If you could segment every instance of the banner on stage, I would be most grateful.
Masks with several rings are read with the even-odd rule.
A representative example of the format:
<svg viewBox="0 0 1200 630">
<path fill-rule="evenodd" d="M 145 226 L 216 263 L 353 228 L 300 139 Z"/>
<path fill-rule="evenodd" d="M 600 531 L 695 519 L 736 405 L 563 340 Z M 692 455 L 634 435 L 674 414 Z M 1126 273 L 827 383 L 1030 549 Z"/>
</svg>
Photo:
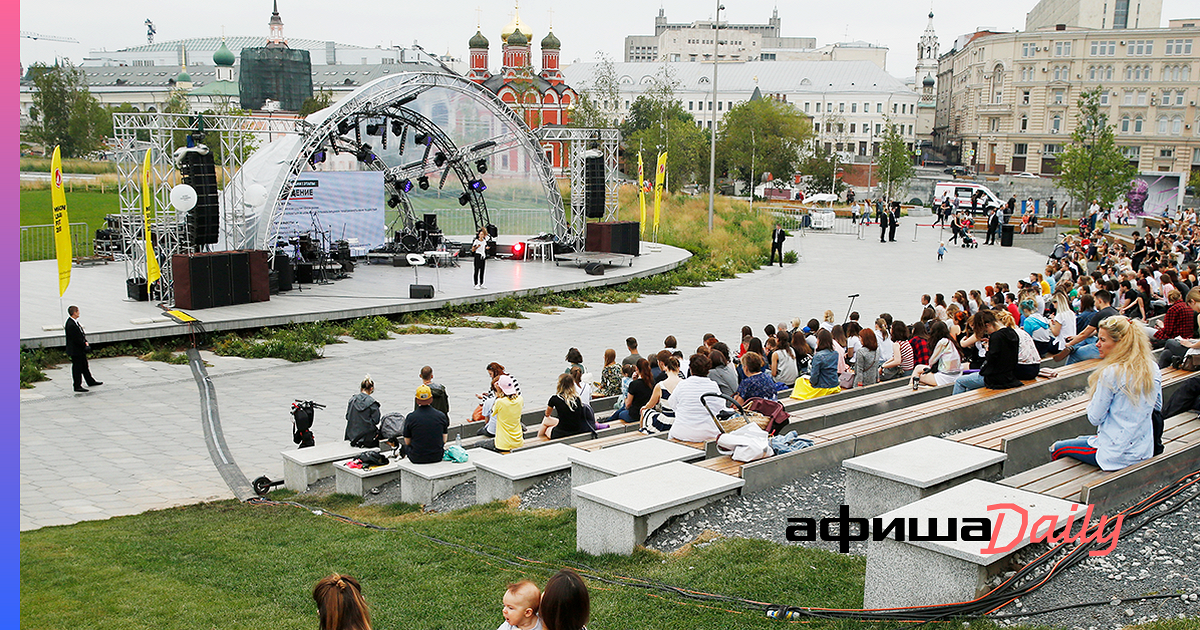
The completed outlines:
<svg viewBox="0 0 1200 630">
<path fill-rule="evenodd" d="M 359 172 L 306 172 L 298 176 L 288 200 L 284 207 L 278 228 L 279 238 L 284 241 L 303 234 L 309 234 L 317 241 L 317 231 L 323 232 L 330 243 L 340 240 L 358 239 L 358 246 L 377 247 L 385 242 L 384 188 L 383 171 L 364 171 Z"/>
</svg>

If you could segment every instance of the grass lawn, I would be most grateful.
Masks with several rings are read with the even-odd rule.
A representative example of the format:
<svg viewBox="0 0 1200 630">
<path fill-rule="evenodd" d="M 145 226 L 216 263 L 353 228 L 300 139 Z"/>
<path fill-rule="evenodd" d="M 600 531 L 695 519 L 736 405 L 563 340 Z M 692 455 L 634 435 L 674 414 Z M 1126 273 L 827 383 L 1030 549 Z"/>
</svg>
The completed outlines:
<svg viewBox="0 0 1200 630">
<path fill-rule="evenodd" d="M 77 191 L 67 193 L 68 217 L 71 223 L 87 222 L 90 234 L 94 234 L 95 230 L 105 227 L 105 215 L 118 212 L 119 198 L 115 191 L 106 193 Z M 48 225 L 53 223 L 49 188 L 42 190 L 21 190 L 20 195 L 20 225 Z"/>
</svg>

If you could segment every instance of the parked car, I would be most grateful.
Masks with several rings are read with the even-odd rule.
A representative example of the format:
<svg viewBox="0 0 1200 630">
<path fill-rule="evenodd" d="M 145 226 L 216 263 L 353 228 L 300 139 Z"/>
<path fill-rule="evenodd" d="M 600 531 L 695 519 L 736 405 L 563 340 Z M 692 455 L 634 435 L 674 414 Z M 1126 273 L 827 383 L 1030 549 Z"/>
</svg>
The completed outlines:
<svg viewBox="0 0 1200 630">
<path fill-rule="evenodd" d="M 1039 175 L 1028 172 L 1021 172 L 1011 175 L 1015 178 L 1025 178 L 1040 179 Z"/>
<path fill-rule="evenodd" d="M 952 166 L 943 170 L 943 173 L 957 177 L 968 177 L 973 175 L 972 171 L 968 167 L 962 166 Z"/>
<path fill-rule="evenodd" d="M 935 184 L 934 197 L 934 203 L 940 203 L 942 199 L 959 199 L 959 208 L 969 212 L 971 208 L 970 200 L 976 193 L 982 193 L 982 197 L 977 202 L 975 214 L 985 214 L 988 208 L 999 208 L 1006 204 L 996 194 L 987 187 L 980 184 L 965 182 L 940 182 Z"/>
</svg>

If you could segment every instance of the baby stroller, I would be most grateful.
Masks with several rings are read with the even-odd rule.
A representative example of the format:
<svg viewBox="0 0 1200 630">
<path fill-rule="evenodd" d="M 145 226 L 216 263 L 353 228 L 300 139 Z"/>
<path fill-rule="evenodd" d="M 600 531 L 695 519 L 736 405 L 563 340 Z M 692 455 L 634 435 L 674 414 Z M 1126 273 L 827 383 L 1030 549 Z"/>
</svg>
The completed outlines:
<svg viewBox="0 0 1200 630">
<path fill-rule="evenodd" d="M 977 248 L 979 245 L 977 238 L 974 237 L 970 231 L 963 229 L 961 235 L 961 246 L 964 248 Z"/>
</svg>

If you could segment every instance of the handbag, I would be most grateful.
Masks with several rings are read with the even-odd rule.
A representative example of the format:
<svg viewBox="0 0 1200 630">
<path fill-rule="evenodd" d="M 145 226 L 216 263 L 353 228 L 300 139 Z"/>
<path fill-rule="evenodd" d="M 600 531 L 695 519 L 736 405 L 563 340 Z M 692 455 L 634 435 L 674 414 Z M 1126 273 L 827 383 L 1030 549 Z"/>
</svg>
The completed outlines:
<svg viewBox="0 0 1200 630">
<path fill-rule="evenodd" d="M 481 422 L 486 420 L 483 413 L 483 405 L 479 404 L 472 413 L 471 417 L 473 422 Z"/>
<path fill-rule="evenodd" d="M 773 456 L 774 452 L 770 445 L 770 439 L 766 432 L 755 423 L 748 423 L 732 432 L 721 434 L 716 441 L 718 452 L 730 456 L 733 460 L 745 463 Z"/>
<path fill-rule="evenodd" d="M 447 461 L 457 463 L 465 463 L 469 460 L 468 451 L 457 445 L 450 445 L 445 448 L 443 456 L 443 461 Z"/>
<path fill-rule="evenodd" d="M 389 459 L 381 453 L 377 451 L 370 450 L 361 452 L 356 458 L 358 460 L 362 463 L 364 468 L 369 468 L 388 465 Z"/>
</svg>

